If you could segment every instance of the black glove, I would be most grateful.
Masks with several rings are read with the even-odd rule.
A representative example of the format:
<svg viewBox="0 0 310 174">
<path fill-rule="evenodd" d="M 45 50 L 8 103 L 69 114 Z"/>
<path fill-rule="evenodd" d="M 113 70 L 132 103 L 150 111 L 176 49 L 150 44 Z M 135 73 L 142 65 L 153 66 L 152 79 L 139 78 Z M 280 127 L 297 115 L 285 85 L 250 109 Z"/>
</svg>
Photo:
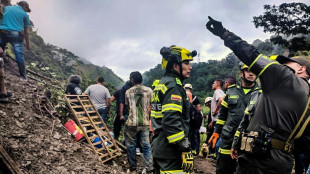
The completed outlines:
<svg viewBox="0 0 310 174">
<path fill-rule="evenodd" d="M 190 142 L 189 142 L 188 138 L 186 138 L 182 139 L 178 144 L 178 147 L 180 152 L 190 152 L 191 148 Z"/>
<path fill-rule="evenodd" d="M 215 35 L 218 36 L 222 38 L 223 35 L 226 30 L 222 25 L 222 23 L 218 21 L 215 20 L 209 16 L 208 15 L 209 20 L 206 25 L 206 28 Z"/>
</svg>

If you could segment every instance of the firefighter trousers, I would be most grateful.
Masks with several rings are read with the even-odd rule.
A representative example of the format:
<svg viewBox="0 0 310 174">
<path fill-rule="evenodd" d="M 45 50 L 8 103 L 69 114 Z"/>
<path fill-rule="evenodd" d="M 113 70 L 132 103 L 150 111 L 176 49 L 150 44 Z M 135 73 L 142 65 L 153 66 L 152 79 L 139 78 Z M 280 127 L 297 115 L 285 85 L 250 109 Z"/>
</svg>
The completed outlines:
<svg viewBox="0 0 310 174">
<path fill-rule="evenodd" d="M 154 173 L 157 174 L 171 174 L 169 173 L 178 174 L 185 174 L 187 173 L 183 171 L 181 167 L 182 167 L 182 159 L 165 159 L 153 158 L 154 166 Z"/>
<path fill-rule="evenodd" d="M 232 159 L 230 155 L 231 154 L 227 154 L 219 153 L 219 155 L 217 161 L 217 165 L 216 174 L 234 174 L 236 167 L 237 163 L 236 160 Z"/>
</svg>

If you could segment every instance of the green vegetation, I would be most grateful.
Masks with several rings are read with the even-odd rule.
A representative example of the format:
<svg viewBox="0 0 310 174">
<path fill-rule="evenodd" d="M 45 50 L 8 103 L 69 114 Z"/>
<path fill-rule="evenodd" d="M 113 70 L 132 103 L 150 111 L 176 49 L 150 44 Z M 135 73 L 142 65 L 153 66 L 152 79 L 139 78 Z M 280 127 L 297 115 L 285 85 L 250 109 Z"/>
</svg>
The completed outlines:
<svg viewBox="0 0 310 174">
<path fill-rule="evenodd" d="M 265 10 L 264 14 L 254 18 L 254 24 L 256 28 L 260 27 L 264 27 L 264 32 L 268 32 L 276 34 L 271 38 L 271 42 L 282 46 L 290 50 L 291 55 L 295 54 L 299 51 L 308 51 L 310 48 L 310 40 L 309 36 L 310 32 L 310 6 L 303 3 L 297 3 L 284 3 L 278 6 L 274 5 L 264 5 Z"/>
</svg>

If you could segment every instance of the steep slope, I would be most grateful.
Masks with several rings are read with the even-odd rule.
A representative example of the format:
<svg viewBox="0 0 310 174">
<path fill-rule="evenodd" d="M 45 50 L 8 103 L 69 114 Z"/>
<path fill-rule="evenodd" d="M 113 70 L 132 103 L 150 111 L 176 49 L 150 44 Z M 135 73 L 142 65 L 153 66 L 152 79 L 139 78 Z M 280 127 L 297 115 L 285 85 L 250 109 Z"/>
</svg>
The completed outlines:
<svg viewBox="0 0 310 174">
<path fill-rule="evenodd" d="M 82 59 L 71 52 L 67 50 L 44 42 L 43 38 L 38 35 L 36 31 L 34 31 L 30 27 L 29 35 L 31 47 L 31 51 L 25 50 L 26 64 L 28 67 L 28 69 L 32 69 L 36 68 L 37 72 L 39 68 L 40 73 L 48 76 L 52 76 L 55 78 L 64 80 L 68 78 L 72 74 L 79 74 L 79 75 L 90 79 L 90 81 L 96 80 L 100 76 L 104 76 L 107 83 L 117 86 L 123 83 L 123 80 L 119 77 L 110 69 L 104 66 L 102 67 L 87 62 L 85 58 Z M 13 57 L 15 55 L 9 54 Z"/>
<path fill-rule="evenodd" d="M 0 103 L 0 142 L 1 144 L 17 164 L 20 169 L 25 173 L 121 173 L 125 170 L 120 167 L 114 167 L 110 164 L 102 164 L 90 149 L 74 141 L 63 126 L 58 118 L 54 117 L 43 110 L 41 110 L 38 101 L 38 96 L 42 95 L 44 89 L 31 80 L 26 81 L 22 81 L 14 74 L 17 74 L 17 65 L 10 59 L 5 59 L 5 70 L 6 74 L 5 78 L 8 91 L 15 93 L 8 103 Z"/>
</svg>

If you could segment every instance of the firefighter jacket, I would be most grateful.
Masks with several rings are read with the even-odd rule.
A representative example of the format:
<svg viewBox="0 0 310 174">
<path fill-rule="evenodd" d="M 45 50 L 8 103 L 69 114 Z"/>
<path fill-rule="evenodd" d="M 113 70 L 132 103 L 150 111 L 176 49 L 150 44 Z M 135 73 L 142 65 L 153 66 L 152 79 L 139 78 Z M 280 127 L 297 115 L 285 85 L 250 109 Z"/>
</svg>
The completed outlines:
<svg viewBox="0 0 310 174">
<path fill-rule="evenodd" d="M 233 33 L 228 31 L 226 31 L 223 36 L 224 44 L 231 49 L 238 58 L 244 63 L 249 66 L 249 70 L 254 73 L 259 77 L 261 83 L 262 93 L 259 101 L 258 101 L 254 115 L 251 120 L 247 129 L 249 131 L 264 131 L 266 127 L 273 132 L 271 136 L 274 139 L 284 142 L 286 141 L 300 119 L 305 109 L 308 109 L 307 103 L 309 96 L 309 86 L 307 80 L 300 77 L 296 76 L 294 70 L 284 65 L 280 65 L 277 61 L 269 59 L 269 58 L 263 55 L 253 46 L 244 41 Z M 248 154 L 244 154 L 238 157 L 244 159 L 252 165 L 261 169 L 262 170 L 274 173 L 291 173 L 293 163 L 293 159 L 291 155 L 285 151 L 285 148 L 280 149 L 272 148 L 269 156 L 264 159 L 261 159 L 254 155 Z M 300 138 L 308 142 L 310 138 L 309 133 L 309 125 L 308 127 Z M 310 142 L 303 145 L 309 150 Z M 302 121 L 303 123 L 309 117 L 309 113 Z"/>
<path fill-rule="evenodd" d="M 221 143 L 219 151 L 220 153 L 229 155 L 234 136 L 234 134 L 236 131 L 243 117 L 243 114 L 250 97 L 252 92 L 257 88 L 257 84 L 255 84 L 246 94 L 241 86 L 236 85 L 232 85 L 228 87 L 226 95 L 224 99 L 221 104 L 221 108 L 220 113 L 215 126 L 215 132 L 220 134 L 221 135 L 222 143 Z"/>
<path fill-rule="evenodd" d="M 154 130 L 154 135 L 152 143 L 152 154 L 154 158 L 169 159 L 177 159 L 181 158 L 181 153 L 179 149 L 179 143 L 184 140 L 188 141 L 189 123 L 190 118 L 189 115 L 190 104 L 189 102 L 181 81 L 177 76 L 171 73 L 166 73 L 164 77 L 160 81 L 153 91 L 151 116 L 152 122 L 152 126 Z"/>
<path fill-rule="evenodd" d="M 247 132 L 246 130 L 252 117 L 253 117 L 255 110 L 257 104 L 261 93 L 262 93 L 262 90 L 258 88 L 256 90 L 252 92 L 248 103 L 246 108 L 244 112 L 244 116 L 241 121 L 237 130 L 234 136 L 234 138 L 232 146 L 233 149 L 239 150 L 241 141 L 241 133 L 246 132 Z"/>
</svg>

